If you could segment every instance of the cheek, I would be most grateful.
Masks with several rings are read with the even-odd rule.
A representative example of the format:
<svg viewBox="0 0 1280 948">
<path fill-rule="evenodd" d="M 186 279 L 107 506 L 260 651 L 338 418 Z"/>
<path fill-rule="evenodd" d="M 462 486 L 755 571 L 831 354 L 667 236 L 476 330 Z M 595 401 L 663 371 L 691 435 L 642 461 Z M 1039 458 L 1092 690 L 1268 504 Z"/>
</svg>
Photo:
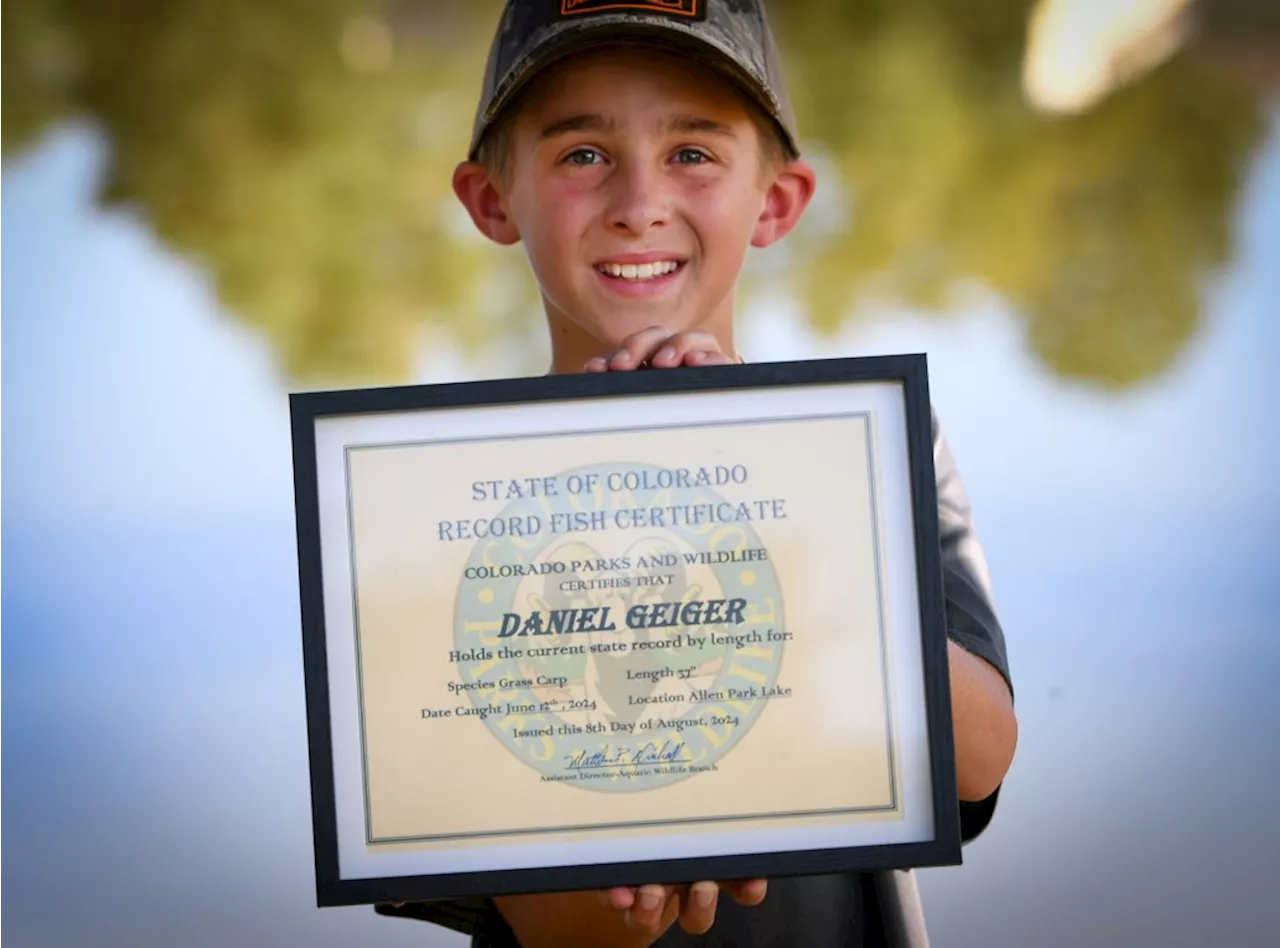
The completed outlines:
<svg viewBox="0 0 1280 948">
<path fill-rule="evenodd" d="M 577 311 L 574 302 L 582 291 L 583 281 L 592 275 L 582 264 L 590 249 L 591 212 L 588 196 L 582 194 L 580 189 L 560 188 L 525 192 L 513 206 L 521 239 L 536 282 L 544 296 L 555 306 L 565 312 Z"/>
<path fill-rule="evenodd" d="M 757 191 L 745 189 L 720 189 L 708 191 L 698 203 L 704 241 L 709 245 L 709 251 L 726 264 L 736 267 L 746 256 L 750 240 L 762 208 L 762 200 Z"/>
<path fill-rule="evenodd" d="M 542 191 L 522 208 L 521 217 L 529 232 L 543 247 L 544 252 L 556 248 L 560 249 L 556 256 L 561 259 L 568 259 L 577 255 L 581 249 L 582 238 L 589 229 L 592 213 L 590 197 L 579 190 L 561 188 Z"/>
</svg>

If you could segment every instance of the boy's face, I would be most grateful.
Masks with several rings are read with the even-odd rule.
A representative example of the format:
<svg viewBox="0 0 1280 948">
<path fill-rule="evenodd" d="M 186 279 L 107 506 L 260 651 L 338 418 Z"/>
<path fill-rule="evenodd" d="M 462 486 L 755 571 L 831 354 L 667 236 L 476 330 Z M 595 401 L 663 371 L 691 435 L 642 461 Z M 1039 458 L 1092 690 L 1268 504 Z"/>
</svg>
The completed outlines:
<svg viewBox="0 0 1280 948">
<path fill-rule="evenodd" d="M 501 219 L 493 239 L 523 242 L 544 298 L 554 343 L 590 354 L 604 354 L 634 332 L 656 325 L 674 333 L 700 329 L 730 339 L 734 288 L 750 245 L 765 246 L 791 227 L 806 203 L 812 183 L 787 181 L 786 166 L 769 162 L 755 122 L 740 98 L 724 80 L 692 63 L 652 52 L 613 49 L 576 57 L 548 70 L 530 92 L 510 131 L 506 171 L 501 182 L 494 182 L 490 217 Z"/>
</svg>

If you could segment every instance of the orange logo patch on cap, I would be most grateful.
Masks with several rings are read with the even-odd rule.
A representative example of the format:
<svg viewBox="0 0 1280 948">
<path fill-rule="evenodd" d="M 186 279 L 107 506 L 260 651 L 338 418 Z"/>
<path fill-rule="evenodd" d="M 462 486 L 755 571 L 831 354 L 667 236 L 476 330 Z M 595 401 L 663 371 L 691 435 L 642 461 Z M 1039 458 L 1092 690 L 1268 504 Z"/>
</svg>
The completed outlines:
<svg viewBox="0 0 1280 948">
<path fill-rule="evenodd" d="M 705 0 L 560 0 L 560 12 L 562 16 L 602 13 L 610 11 L 631 10 L 649 13 L 658 13 L 689 18 L 701 19 L 704 11 Z"/>
</svg>

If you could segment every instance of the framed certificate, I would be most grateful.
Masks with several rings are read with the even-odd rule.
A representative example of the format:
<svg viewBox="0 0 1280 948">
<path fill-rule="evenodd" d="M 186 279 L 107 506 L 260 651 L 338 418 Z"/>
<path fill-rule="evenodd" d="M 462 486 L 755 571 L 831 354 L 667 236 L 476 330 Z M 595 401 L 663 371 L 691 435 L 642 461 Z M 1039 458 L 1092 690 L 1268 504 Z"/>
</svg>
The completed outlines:
<svg viewBox="0 0 1280 948">
<path fill-rule="evenodd" d="M 960 849 L 927 370 L 924 356 L 893 356 L 293 394 L 291 398 L 301 604 L 318 904 L 322 906 L 959 863 Z"/>
</svg>

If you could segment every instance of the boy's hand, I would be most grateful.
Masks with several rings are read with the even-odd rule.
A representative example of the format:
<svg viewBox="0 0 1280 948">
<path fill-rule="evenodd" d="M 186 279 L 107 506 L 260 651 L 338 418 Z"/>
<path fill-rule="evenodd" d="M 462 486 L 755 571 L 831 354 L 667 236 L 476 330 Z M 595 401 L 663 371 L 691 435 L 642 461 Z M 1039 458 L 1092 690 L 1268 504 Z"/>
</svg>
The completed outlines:
<svg viewBox="0 0 1280 948">
<path fill-rule="evenodd" d="M 634 931 L 656 933 L 670 924 L 669 911 L 676 907 L 681 927 L 690 934 L 702 934 L 709 930 L 714 922 L 719 893 L 723 889 L 739 904 L 756 905 L 764 900 L 768 886 L 764 879 L 716 883 L 707 881 L 678 886 L 648 885 L 637 887 L 617 887 L 601 891 L 601 902 L 622 913 L 625 926 Z"/>
<path fill-rule="evenodd" d="M 694 366 L 733 364 L 739 360 L 722 352 L 719 342 L 712 334 L 700 331 L 673 333 L 661 327 L 652 327 L 633 334 L 622 341 L 620 348 L 608 356 L 599 356 L 588 360 L 584 367 L 584 372 L 626 371 L 641 368 L 671 368 L 683 365 Z"/>
</svg>

